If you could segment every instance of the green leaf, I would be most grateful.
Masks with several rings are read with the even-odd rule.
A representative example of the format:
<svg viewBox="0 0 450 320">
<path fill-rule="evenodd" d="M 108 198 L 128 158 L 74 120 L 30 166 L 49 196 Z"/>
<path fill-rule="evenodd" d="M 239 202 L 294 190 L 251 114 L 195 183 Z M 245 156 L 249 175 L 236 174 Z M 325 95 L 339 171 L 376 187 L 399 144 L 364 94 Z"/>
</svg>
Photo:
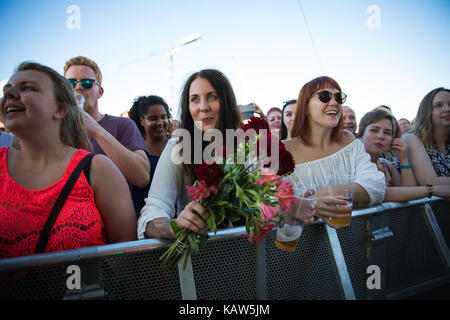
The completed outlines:
<svg viewBox="0 0 450 320">
<path fill-rule="evenodd" d="M 217 229 L 217 227 L 215 221 L 215 215 L 211 214 L 210 215 L 207 220 L 207 224 L 209 228 L 212 232 L 216 233 Z"/>
</svg>

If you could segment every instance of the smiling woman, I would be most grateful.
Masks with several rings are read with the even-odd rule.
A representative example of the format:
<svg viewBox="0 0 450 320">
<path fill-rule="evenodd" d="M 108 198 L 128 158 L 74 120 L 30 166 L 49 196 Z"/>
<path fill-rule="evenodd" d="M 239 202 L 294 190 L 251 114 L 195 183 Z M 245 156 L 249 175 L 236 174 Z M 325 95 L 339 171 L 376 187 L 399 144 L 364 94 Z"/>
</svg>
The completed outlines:
<svg viewBox="0 0 450 320">
<path fill-rule="evenodd" d="M 237 129 L 240 124 L 240 112 L 237 106 L 236 99 L 231 84 L 225 75 L 218 70 L 210 69 L 205 69 L 191 75 L 186 82 L 183 89 L 180 101 L 182 113 L 181 118 L 181 128 L 185 129 L 190 134 L 190 156 L 183 159 L 184 163 L 176 164 L 172 161 L 172 151 L 178 143 L 182 143 L 182 138 L 174 138 L 168 141 L 167 145 L 162 154 L 154 178 L 157 184 L 153 182 L 138 222 L 138 235 L 140 239 L 153 237 L 158 238 L 174 239 L 175 236 L 170 225 L 170 219 L 174 219 L 179 228 L 186 228 L 202 234 L 207 228 L 205 221 L 208 215 L 205 209 L 197 202 L 189 200 L 186 185 L 192 185 L 197 178 L 196 171 L 197 167 L 195 159 L 202 154 L 207 145 L 203 140 L 203 134 L 212 129 L 218 129 L 226 139 L 226 129 Z M 195 148 L 194 145 L 202 145 L 201 149 Z M 194 141 L 195 137 L 199 137 L 200 141 Z M 224 140 L 222 146 L 226 145 Z"/>
<path fill-rule="evenodd" d="M 300 91 L 292 132 L 292 138 L 285 141 L 286 148 L 293 155 L 296 166 L 292 175 L 288 177 L 294 189 L 294 193 L 298 196 L 302 195 L 309 189 L 315 190 L 317 200 L 316 215 L 323 219 L 330 226 L 336 228 L 341 227 L 332 220 L 339 218 L 350 218 L 352 209 L 348 205 L 347 201 L 329 197 L 327 185 L 327 175 L 346 175 L 355 176 L 354 201 L 373 204 L 383 202 L 385 183 L 383 175 L 370 160 L 361 142 L 354 137 L 350 132 L 343 130 L 342 107 L 346 97 L 339 85 L 334 79 L 327 77 L 320 77 L 312 80 L 304 85 Z"/>
<path fill-rule="evenodd" d="M 0 249 L 0 259 L 37 253 L 71 249 L 114 242 L 135 240 L 136 220 L 133 213 L 130 193 L 125 180 L 120 172 L 108 158 L 99 155 L 94 157 L 87 151 L 92 148 L 87 135 L 80 109 L 77 107 L 72 87 L 67 80 L 52 69 L 36 63 L 22 63 L 4 87 L 4 96 L 0 102 L 0 111 L 6 127 L 19 139 L 20 148 L 0 148 Z M 60 207 L 55 206 L 64 192 L 67 197 Z M 65 191 L 70 181 L 74 181 L 73 186 Z M 77 171 L 79 175 L 73 175 Z"/>
</svg>

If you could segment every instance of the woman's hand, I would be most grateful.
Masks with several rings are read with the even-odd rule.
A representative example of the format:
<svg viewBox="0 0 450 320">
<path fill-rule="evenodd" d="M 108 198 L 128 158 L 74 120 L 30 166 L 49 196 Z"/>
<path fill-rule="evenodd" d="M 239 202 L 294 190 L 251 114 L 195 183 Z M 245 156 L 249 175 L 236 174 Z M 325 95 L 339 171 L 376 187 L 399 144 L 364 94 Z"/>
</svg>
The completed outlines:
<svg viewBox="0 0 450 320">
<path fill-rule="evenodd" d="M 400 139 L 399 138 L 395 138 L 397 139 L 394 139 L 391 145 L 391 149 L 396 155 L 400 162 L 402 162 L 402 161 L 406 163 L 408 162 L 408 155 L 407 157 L 408 151 L 408 147 L 406 143 Z"/>
<path fill-rule="evenodd" d="M 209 216 L 208 211 L 199 203 L 195 201 L 191 201 L 184 209 L 180 214 L 175 220 L 179 228 L 186 228 L 191 230 L 197 233 L 202 233 L 206 232 L 208 228 L 206 220 Z"/>
<path fill-rule="evenodd" d="M 319 217 L 328 225 L 333 228 L 338 229 L 344 226 L 332 221 L 335 219 L 346 219 L 351 218 L 352 207 L 347 205 L 349 203 L 345 200 L 334 197 L 330 197 L 327 188 L 323 188 L 323 189 L 319 191 L 316 198 L 315 211 L 315 215 Z"/>
</svg>

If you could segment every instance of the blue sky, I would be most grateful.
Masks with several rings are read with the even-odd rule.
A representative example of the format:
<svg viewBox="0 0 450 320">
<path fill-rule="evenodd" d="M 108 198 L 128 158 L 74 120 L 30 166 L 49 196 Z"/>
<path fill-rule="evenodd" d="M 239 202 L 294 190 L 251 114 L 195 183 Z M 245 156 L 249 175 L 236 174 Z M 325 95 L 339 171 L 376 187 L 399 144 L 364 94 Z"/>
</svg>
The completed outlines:
<svg viewBox="0 0 450 320">
<path fill-rule="evenodd" d="M 438 86 L 450 87 L 450 43 L 448 39 L 450 28 L 450 1 L 426 1 L 402 0 L 377 1 L 353 0 L 300 0 L 230 0 L 226 1 L 210 0 L 89 0 L 18 0 L 10 1 L 0 0 L 1 47 L 0 52 L 0 81 L 8 78 L 19 63 L 30 59 L 50 66 L 61 72 L 65 61 L 76 55 L 86 55 L 98 63 L 103 73 L 105 94 L 99 102 L 100 112 L 116 115 L 129 109 L 134 98 L 140 95 L 156 94 L 171 101 L 169 59 L 162 53 L 131 64 L 125 63 L 177 44 L 181 38 L 194 33 L 199 33 L 202 39 L 182 47 L 174 56 L 173 104 L 177 104 L 183 82 L 193 72 L 205 68 L 217 68 L 228 76 L 237 95 L 238 103 L 245 104 L 255 100 L 265 111 L 274 106 L 281 107 L 284 100 L 296 98 L 302 85 L 317 76 L 328 75 L 337 80 L 348 97 L 347 104 L 355 108 L 358 120 L 368 111 L 380 104 L 389 105 L 397 117 L 414 118 L 420 101 L 427 92 Z M 66 8 L 75 4 L 79 9 L 80 29 L 68 29 L 67 21 L 74 17 Z M 310 37 L 299 3 L 301 3 L 315 46 Z M 370 6 L 376 6 L 379 19 L 375 20 L 374 11 L 367 11 Z M 379 29 L 371 28 L 373 20 L 379 22 Z"/>
</svg>

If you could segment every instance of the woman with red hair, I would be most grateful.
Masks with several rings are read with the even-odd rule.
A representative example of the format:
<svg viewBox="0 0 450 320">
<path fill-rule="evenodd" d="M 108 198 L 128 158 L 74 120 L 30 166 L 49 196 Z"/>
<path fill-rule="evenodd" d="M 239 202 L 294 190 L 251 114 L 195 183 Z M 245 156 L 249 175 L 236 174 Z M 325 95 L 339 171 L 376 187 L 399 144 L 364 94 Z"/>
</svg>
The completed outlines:
<svg viewBox="0 0 450 320">
<path fill-rule="evenodd" d="M 321 217 L 330 227 L 339 228 L 337 224 L 333 223 L 333 219 L 351 218 L 351 208 L 345 200 L 328 197 L 327 176 L 332 175 L 348 175 L 355 176 L 354 202 L 375 204 L 383 201 L 385 189 L 385 177 L 370 160 L 369 155 L 365 152 L 363 144 L 349 132 L 343 129 L 342 106 L 346 98 L 338 83 L 330 77 L 318 77 L 305 84 L 299 94 L 294 122 L 291 133 L 291 139 L 285 141 L 286 149 L 291 152 L 296 165 L 293 174 L 287 177 L 293 186 L 295 195 L 299 196 L 309 189 L 315 190 L 317 199 L 315 215 Z"/>
</svg>

